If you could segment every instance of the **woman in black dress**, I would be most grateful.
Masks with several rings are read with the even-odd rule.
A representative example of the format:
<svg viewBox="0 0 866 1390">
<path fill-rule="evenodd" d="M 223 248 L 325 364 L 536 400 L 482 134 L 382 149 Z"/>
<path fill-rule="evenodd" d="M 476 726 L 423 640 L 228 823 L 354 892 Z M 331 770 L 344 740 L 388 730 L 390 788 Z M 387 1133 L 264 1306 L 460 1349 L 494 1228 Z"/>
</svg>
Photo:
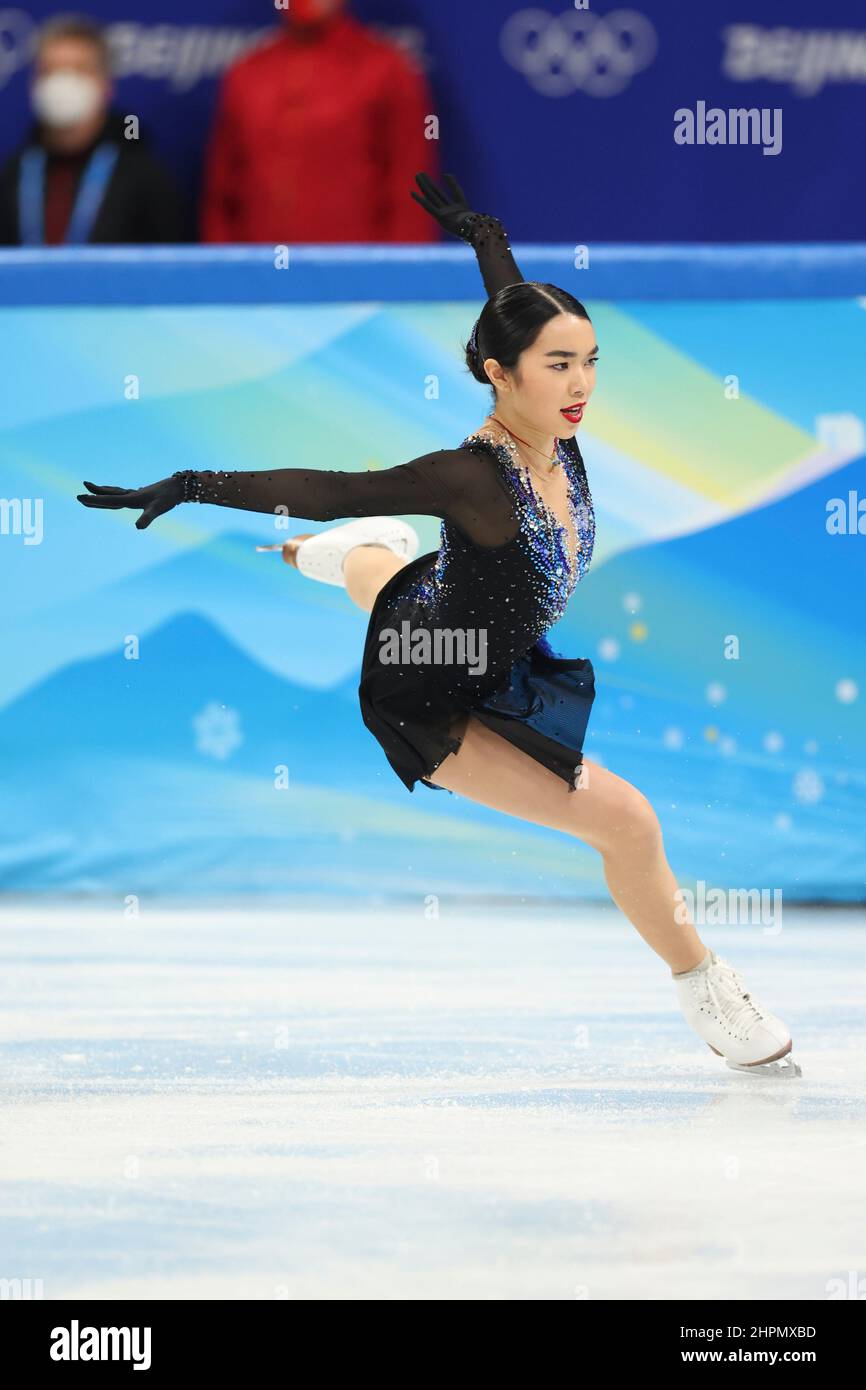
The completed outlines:
<svg viewBox="0 0 866 1390">
<path fill-rule="evenodd" d="M 555 655 L 544 635 L 561 615 L 591 560 L 595 526 L 589 483 L 575 434 L 595 386 L 597 343 L 587 311 L 570 293 L 550 284 L 523 281 L 500 222 L 474 213 L 451 175 L 447 193 L 419 174 L 417 199 L 442 225 L 474 247 L 489 297 L 465 351 L 471 375 L 494 391 L 492 413 L 457 448 L 443 449 L 385 470 L 364 473 L 288 468 L 267 473 L 184 471 L 135 491 L 86 483 L 85 506 L 140 508 L 139 530 L 179 503 L 192 501 L 325 521 L 349 517 L 358 520 L 286 544 L 283 557 L 309 577 L 341 586 L 369 615 L 359 692 L 362 716 L 404 786 L 447 790 L 532 823 L 554 828 L 588 843 L 600 853 L 611 897 L 671 970 L 683 1014 L 705 1041 L 735 1069 L 793 1072 L 790 1034 L 785 1024 L 746 994 L 740 975 L 703 943 L 687 915 L 665 853 L 659 819 L 646 797 L 627 781 L 583 755 L 583 742 L 595 693 L 592 661 Z M 413 559 L 418 539 L 401 515 L 440 517 L 438 550 Z"/>
</svg>

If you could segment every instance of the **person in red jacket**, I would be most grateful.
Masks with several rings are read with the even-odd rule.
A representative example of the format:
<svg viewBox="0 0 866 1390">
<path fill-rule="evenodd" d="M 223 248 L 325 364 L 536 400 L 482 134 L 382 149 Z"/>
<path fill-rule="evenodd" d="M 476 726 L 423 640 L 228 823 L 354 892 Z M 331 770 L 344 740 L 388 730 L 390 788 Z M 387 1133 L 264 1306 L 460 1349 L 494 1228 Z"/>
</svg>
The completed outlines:
<svg viewBox="0 0 866 1390">
<path fill-rule="evenodd" d="M 203 242 L 280 243 L 329 242 L 430 242 L 438 239 L 422 209 L 405 194 L 417 170 L 437 173 L 436 139 L 426 138 L 434 108 L 424 74 L 398 49 L 345 13 L 345 0 L 292 0 L 289 10 L 278 9 L 286 27 L 232 65 L 223 78 L 212 135 L 206 158 L 201 233 Z"/>
</svg>

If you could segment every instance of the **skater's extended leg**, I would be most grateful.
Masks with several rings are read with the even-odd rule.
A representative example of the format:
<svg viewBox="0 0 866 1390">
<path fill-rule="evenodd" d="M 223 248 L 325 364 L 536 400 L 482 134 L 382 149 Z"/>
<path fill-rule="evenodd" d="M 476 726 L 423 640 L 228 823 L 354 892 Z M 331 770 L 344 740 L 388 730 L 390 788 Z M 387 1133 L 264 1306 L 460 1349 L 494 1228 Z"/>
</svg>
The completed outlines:
<svg viewBox="0 0 866 1390">
<path fill-rule="evenodd" d="M 380 589 L 395 574 L 408 563 L 387 546 L 365 543 L 353 547 L 347 554 L 342 566 L 346 590 L 352 600 L 364 611 L 370 612 Z M 292 538 L 283 545 L 283 557 L 286 562 L 297 568 L 296 555 L 298 547 L 302 541 L 308 538 L 308 532 Z"/>
<path fill-rule="evenodd" d="M 615 902 L 675 975 L 676 994 L 688 1023 L 730 1067 L 756 1074 L 800 1076 L 800 1069 L 791 1059 L 791 1032 L 777 1016 L 759 1004 L 736 971 L 702 943 L 678 894 L 677 883 L 666 860 L 658 818 L 646 797 L 631 784 L 587 758 L 576 790 L 470 715 L 459 751 L 448 755 L 428 780 L 475 801 L 536 824 L 552 827 L 586 841 L 601 853 L 608 887 Z"/>
<path fill-rule="evenodd" d="M 470 716 L 460 751 L 447 756 L 429 780 L 458 794 L 534 824 L 552 827 L 585 841 L 602 854 L 605 876 L 613 899 L 654 951 L 676 972 L 691 970 L 708 953 L 677 894 L 678 885 L 665 855 L 659 821 L 648 799 L 633 785 L 585 757 L 580 786 L 571 792 L 563 780 Z"/>
</svg>

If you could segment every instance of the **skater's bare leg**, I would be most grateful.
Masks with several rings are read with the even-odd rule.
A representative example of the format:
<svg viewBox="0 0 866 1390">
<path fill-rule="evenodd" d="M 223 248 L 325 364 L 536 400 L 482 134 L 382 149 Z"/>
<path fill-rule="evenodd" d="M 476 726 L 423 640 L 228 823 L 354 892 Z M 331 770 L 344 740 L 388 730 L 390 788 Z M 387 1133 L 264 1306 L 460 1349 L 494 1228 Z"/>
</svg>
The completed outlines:
<svg viewBox="0 0 866 1390">
<path fill-rule="evenodd" d="M 601 853 L 606 881 L 614 901 L 673 972 L 687 971 L 703 959 L 707 951 L 676 895 L 678 885 L 665 856 L 660 825 L 650 802 L 628 782 L 585 757 L 582 784 L 572 793 L 560 778 L 473 718 L 457 722 L 454 732 L 466 729 L 460 752 L 448 756 L 429 780 L 456 793 L 529 822 L 552 827 L 585 841 Z M 358 606 L 369 613 L 379 590 L 406 562 L 385 546 L 363 545 L 354 547 L 345 558 L 344 569 L 349 595 Z"/>
<path fill-rule="evenodd" d="M 371 612 L 377 594 L 384 584 L 408 562 L 386 546 L 366 544 L 354 547 L 348 552 L 343 567 L 347 591 L 351 599 L 366 612 Z"/>
<path fill-rule="evenodd" d="M 363 544 L 354 547 L 347 553 L 343 566 L 348 596 L 362 609 L 367 612 L 371 611 L 377 594 L 383 585 L 408 563 L 385 545 Z M 295 557 L 300 542 L 308 537 L 307 533 L 293 537 L 283 545 L 283 557 L 286 562 L 297 568 Z"/>
<path fill-rule="evenodd" d="M 675 973 L 691 969 L 703 959 L 707 950 L 676 894 L 678 885 L 665 856 L 660 825 L 651 804 L 635 786 L 585 757 L 581 785 L 571 792 L 563 780 L 470 716 L 460 751 L 447 756 L 429 780 L 464 797 L 534 824 L 551 827 L 585 841 L 602 854 L 605 876 L 612 898 L 650 946 Z"/>
</svg>

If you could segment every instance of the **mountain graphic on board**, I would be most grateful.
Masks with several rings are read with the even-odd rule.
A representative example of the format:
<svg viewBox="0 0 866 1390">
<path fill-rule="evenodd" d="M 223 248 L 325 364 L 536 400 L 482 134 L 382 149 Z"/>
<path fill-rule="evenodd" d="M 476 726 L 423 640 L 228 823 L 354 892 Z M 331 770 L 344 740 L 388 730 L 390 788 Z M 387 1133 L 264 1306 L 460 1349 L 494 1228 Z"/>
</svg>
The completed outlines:
<svg viewBox="0 0 866 1390">
<path fill-rule="evenodd" d="M 60 669 L 0 712 L 0 750 L 7 770 L 29 762 L 39 750 L 55 759 L 87 747 L 100 754 L 150 756 L 195 765 L 214 760 L 230 763 L 234 770 L 262 773 L 281 763 L 301 777 L 326 785 L 341 781 L 353 763 L 367 772 L 382 761 L 381 749 L 362 726 L 356 698 L 353 712 L 346 683 L 331 692 L 299 686 L 265 670 L 229 641 L 216 626 L 197 613 L 179 613 L 155 630 L 141 634 L 136 655 L 129 657 L 121 640 L 114 650 Z"/>
<path fill-rule="evenodd" d="M 56 672 L 0 711 L 0 817 L 13 829 L 0 860 L 0 891 L 39 894 L 220 896 L 226 894 L 410 894 L 420 903 L 428 892 L 501 893 L 505 869 L 512 885 L 539 893 L 568 892 L 596 870 L 571 856 L 566 864 L 548 832 L 503 821 L 495 813 L 428 790 L 413 803 L 362 722 L 350 679 L 325 692 L 300 687 L 262 669 L 198 613 L 181 613 L 141 638 L 138 657 L 129 661 L 121 647 Z"/>
</svg>

